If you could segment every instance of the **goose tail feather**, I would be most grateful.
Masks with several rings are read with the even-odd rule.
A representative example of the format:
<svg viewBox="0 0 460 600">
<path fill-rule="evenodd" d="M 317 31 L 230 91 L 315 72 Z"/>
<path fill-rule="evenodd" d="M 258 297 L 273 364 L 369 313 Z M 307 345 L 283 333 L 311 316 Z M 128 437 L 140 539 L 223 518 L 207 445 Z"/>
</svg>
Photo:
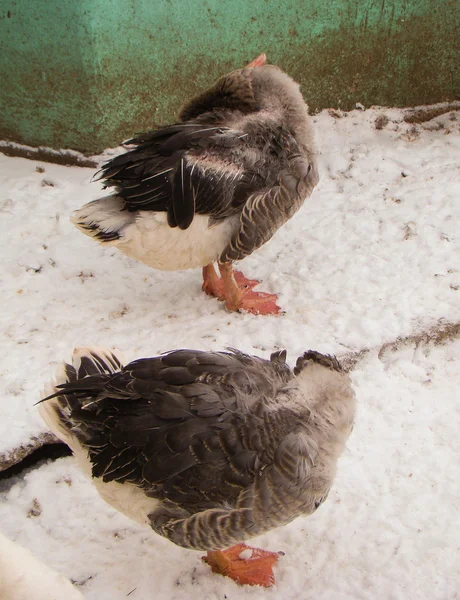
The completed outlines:
<svg viewBox="0 0 460 600">
<path fill-rule="evenodd" d="M 133 213 L 124 209 L 124 204 L 122 199 L 115 195 L 109 195 L 86 204 L 81 208 L 73 212 L 70 220 L 80 231 L 107 246 L 113 246 L 126 241 L 127 231 L 127 227 L 136 221 Z"/>
<path fill-rule="evenodd" d="M 72 394 L 63 394 L 59 386 L 77 381 L 85 378 L 112 374 L 120 370 L 123 366 L 123 358 L 119 352 L 89 347 L 76 347 L 73 352 L 71 364 L 63 362 L 58 368 L 55 378 L 46 384 L 38 404 L 39 413 L 45 422 L 60 440 L 66 443 L 75 453 L 80 445 L 75 435 L 72 431 L 73 426 L 71 416 L 73 410 L 81 408 L 82 398 Z"/>
</svg>

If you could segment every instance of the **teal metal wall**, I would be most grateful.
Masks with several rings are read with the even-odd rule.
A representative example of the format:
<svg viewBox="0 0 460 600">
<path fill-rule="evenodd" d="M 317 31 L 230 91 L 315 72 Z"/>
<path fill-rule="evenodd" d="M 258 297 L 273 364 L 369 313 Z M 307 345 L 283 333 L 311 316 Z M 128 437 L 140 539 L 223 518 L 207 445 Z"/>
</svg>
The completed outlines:
<svg viewBox="0 0 460 600">
<path fill-rule="evenodd" d="M 173 119 L 182 101 L 226 71 L 242 66 L 262 51 L 301 83 L 304 95 L 312 110 L 328 107 L 352 108 L 355 103 L 403 106 L 457 99 L 460 95 L 460 2 L 455 0 L 284 0 L 46 0 L 0 0 L 0 137 L 34 145 L 74 148 L 90 154 L 116 144 L 135 132 Z"/>
</svg>

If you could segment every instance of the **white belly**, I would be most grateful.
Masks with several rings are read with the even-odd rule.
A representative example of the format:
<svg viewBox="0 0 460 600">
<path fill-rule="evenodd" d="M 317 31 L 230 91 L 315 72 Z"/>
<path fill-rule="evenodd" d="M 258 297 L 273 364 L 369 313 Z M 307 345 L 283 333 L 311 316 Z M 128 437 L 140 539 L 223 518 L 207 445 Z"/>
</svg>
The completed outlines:
<svg viewBox="0 0 460 600">
<path fill-rule="evenodd" d="M 130 483 L 125 483 L 121 484 L 114 481 L 108 482 L 104 482 L 100 479 L 93 478 L 92 481 L 103 499 L 114 508 L 126 516 L 142 525 L 150 525 L 149 515 L 159 506 L 160 502 L 153 498 L 148 498 L 141 489 Z"/>
<path fill-rule="evenodd" d="M 135 221 L 123 228 L 123 238 L 115 244 L 122 252 L 156 269 L 163 270 L 181 270 L 204 266 L 217 260 L 229 242 L 232 236 L 239 226 L 239 216 L 227 219 L 209 226 L 209 220 L 207 216 L 196 215 L 188 229 L 182 230 L 177 227 L 172 228 L 168 225 L 166 213 L 142 212 L 136 215 Z"/>
</svg>

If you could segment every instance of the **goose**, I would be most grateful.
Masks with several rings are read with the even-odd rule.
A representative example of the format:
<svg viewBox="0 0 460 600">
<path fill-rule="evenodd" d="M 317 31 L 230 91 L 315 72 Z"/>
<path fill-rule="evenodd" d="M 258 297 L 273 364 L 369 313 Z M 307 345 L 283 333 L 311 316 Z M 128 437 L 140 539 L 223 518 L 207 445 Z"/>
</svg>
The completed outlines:
<svg viewBox="0 0 460 600">
<path fill-rule="evenodd" d="M 39 404 L 41 416 L 56 435 L 69 446 L 81 467 L 92 480 L 102 498 L 119 511 L 183 548 L 207 551 L 205 559 L 215 572 L 228 576 L 242 584 L 270 586 L 274 583 L 273 566 L 279 554 L 245 545 L 248 539 L 290 522 L 301 515 L 310 515 L 326 500 L 335 475 L 336 464 L 353 426 L 355 407 L 355 395 L 349 377 L 336 358 L 309 350 L 299 357 L 293 371 L 286 363 L 286 351 L 277 351 L 267 360 L 232 349 L 216 352 L 181 349 L 150 358 L 142 358 L 123 366 L 123 359 L 117 351 L 81 347 L 74 350 L 71 364 L 63 363 L 55 379 L 47 385 Z"/>
<path fill-rule="evenodd" d="M 247 278 L 233 269 L 233 263 L 249 255 L 268 241 L 285 222 L 297 212 L 318 182 L 315 145 L 308 110 L 297 83 L 275 65 L 266 64 L 266 54 L 261 54 L 244 68 L 221 77 L 212 87 L 185 103 L 179 114 L 180 121 L 137 136 L 124 144 L 128 151 L 106 162 L 96 176 L 112 193 L 89 203 L 73 213 L 71 220 L 79 230 L 106 246 L 116 247 L 123 253 L 156 269 L 170 271 L 202 267 L 204 292 L 223 301 L 229 311 L 244 311 L 256 314 L 278 314 L 277 295 L 253 291 L 259 280 Z M 213 266 L 217 261 L 220 277 Z"/>
</svg>

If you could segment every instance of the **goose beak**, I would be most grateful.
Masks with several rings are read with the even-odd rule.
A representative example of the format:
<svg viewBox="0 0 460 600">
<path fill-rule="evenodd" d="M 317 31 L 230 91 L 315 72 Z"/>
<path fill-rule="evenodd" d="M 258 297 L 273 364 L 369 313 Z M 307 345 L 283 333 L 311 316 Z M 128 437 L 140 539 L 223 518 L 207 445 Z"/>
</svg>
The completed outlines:
<svg viewBox="0 0 460 600">
<path fill-rule="evenodd" d="M 256 58 L 251 62 L 247 64 L 245 68 L 251 68 L 263 66 L 266 62 L 266 55 L 267 54 L 263 53 Z"/>
</svg>

